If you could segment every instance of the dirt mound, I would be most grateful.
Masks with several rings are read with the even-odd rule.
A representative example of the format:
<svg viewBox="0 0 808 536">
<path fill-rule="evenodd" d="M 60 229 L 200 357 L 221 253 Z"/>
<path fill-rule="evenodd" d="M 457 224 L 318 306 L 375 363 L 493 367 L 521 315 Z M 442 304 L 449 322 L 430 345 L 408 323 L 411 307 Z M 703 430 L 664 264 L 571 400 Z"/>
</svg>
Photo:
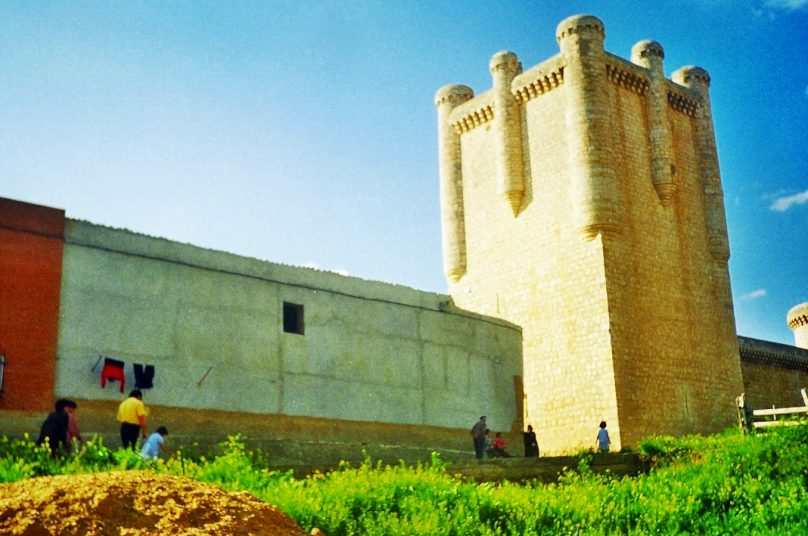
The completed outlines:
<svg viewBox="0 0 808 536">
<path fill-rule="evenodd" d="M 211 485 L 184 478 L 144 471 L 119 471 L 78 475 L 43 477 L 0 485 L 0 533 L 30 536 L 55 534 L 108 535 L 135 535 L 154 534 L 188 535 L 239 534 L 297 536 L 306 534 L 293 520 L 274 506 L 261 501 L 247 493 L 230 493 Z"/>
</svg>

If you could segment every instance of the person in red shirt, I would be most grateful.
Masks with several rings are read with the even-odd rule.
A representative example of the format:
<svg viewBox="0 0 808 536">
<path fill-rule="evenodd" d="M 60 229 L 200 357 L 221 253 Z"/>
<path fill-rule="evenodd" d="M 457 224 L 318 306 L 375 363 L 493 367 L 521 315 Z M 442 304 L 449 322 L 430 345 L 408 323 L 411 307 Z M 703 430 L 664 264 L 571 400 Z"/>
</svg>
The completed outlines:
<svg viewBox="0 0 808 536">
<path fill-rule="evenodd" d="M 511 457 L 509 453 L 505 449 L 506 444 L 505 440 L 502 436 L 502 432 L 496 432 L 494 441 L 491 449 L 493 456 L 498 457 Z"/>
<path fill-rule="evenodd" d="M 66 439 L 67 450 L 71 450 L 73 442 L 75 439 L 79 444 L 83 444 L 84 441 L 82 437 L 77 423 L 76 414 L 77 405 L 74 402 L 73 405 L 66 406 L 65 410 L 68 416 L 68 425 Z"/>
</svg>

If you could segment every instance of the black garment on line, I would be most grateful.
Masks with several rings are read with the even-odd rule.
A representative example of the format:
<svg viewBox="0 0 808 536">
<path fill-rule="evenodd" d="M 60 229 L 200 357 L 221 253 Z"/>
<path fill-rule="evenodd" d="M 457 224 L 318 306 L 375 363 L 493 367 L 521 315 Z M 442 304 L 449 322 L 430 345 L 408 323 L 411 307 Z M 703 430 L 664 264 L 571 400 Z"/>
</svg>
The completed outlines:
<svg viewBox="0 0 808 536">
<path fill-rule="evenodd" d="M 143 389 L 149 389 L 153 388 L 153 380 L 155 373 L 155 369 L 153 365 L 133 364 L 136 383 L 135 384 L 136 388 Z"/>
</svg>

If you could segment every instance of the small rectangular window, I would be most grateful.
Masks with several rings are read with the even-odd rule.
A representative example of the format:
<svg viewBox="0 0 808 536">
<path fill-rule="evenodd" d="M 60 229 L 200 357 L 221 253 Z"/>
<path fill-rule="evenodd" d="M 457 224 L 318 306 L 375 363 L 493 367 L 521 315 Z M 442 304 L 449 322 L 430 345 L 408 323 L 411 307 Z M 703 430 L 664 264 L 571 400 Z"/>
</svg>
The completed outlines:
<svg viewBox="0 0 808 536">
<path fill-rule="evenodd" d="M 283 302 L 283 326 L 284 332 L 304 335 L 304 309 L 303 305 L 295 304 L 287 302 Z"/>
</svg>

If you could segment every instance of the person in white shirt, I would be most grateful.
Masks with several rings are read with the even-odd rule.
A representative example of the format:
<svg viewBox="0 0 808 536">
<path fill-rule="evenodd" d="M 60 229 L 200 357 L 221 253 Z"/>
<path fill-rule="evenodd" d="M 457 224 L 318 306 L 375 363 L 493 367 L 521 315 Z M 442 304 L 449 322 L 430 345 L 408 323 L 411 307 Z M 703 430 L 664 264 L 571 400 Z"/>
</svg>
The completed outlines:
<svg viewBox="0 0 808 536">
<path fill-rule="evenodd" d="M 610 440 L 608 432 L 606 428 L 607 425 L 605 421 L 601 421 L 600 426 L 599 424 L 600 429 L 597 435 L 597 439 L 596 439 L 599 452 L 604 453 L 608 453 L 610 446 Z"/>
<path fill-rule="evenodd" d="M 165 444 L 165 438 L 168 434 L 167 429 L 163 426 L 161 426 L 145 440 L 141 449 L 140 456 L 145 459 L 152 460 L 156 460 L 159 456 L 159 450 L 163 450 L 167 454 L 171 453 Z"/>
</svg>

